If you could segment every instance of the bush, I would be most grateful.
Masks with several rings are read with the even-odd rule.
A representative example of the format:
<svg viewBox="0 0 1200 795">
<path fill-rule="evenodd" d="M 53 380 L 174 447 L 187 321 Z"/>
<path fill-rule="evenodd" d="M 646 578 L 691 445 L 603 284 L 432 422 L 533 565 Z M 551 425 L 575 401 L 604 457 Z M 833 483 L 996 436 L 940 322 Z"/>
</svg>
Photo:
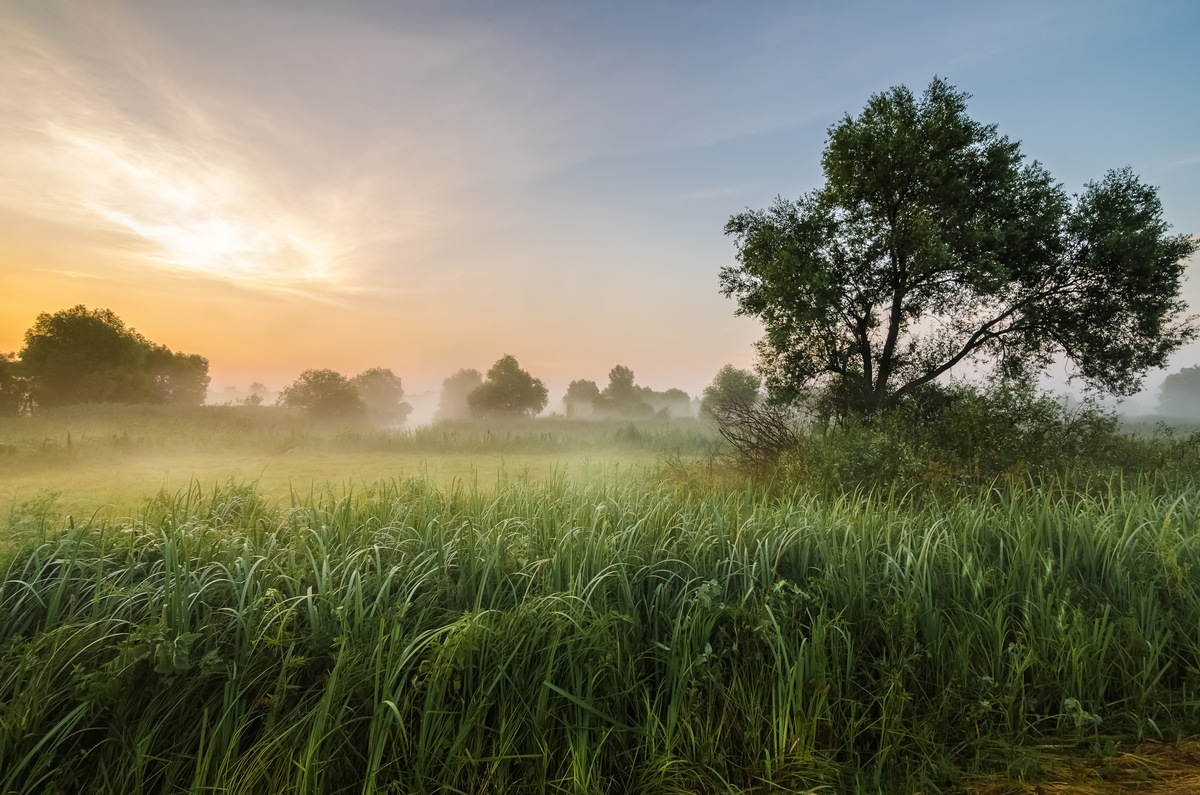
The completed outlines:
<svg viewBox="0 0 1200 795">
<path fill-rule="evenodd" d="M 732 444 L 732 459 L 741 468 L 827 491 L 894 488 L 901 492 L 974 488 L 1000 480 L 1015 482 L 1054 480 L 1063 485 L 1082 487 L 1092 480 L 1139 475 L 1178 480 L 1200 474 L 1200 434 L 1179 438 L 1164 428 L 1151 437 L 1122 432 L 1118 416 L 1091 400 L 1073 401 L 1020 384 L 993 383 L 984 388 L 961 384 L 931 389 L 891 411 L 849 417 L 838 423 L 814 423 L 795 427 L 786 449 L 754 441 L 753 432 L 761 417 L 737 418 L 732 431 L 743 433 L 743 445 Z M 738 442 L 729 428 L 721 427 L 723 437 Z"/>
</svg>

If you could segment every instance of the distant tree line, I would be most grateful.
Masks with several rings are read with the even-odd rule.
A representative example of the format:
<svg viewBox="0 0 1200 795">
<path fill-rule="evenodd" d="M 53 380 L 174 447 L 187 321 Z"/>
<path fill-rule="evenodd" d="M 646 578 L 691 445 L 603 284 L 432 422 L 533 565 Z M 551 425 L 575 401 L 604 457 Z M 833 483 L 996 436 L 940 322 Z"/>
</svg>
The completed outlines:
<svg viewBox="0 0 1200 795">
<path fill-rule="evenodd" d="M 208 360 L 200 355 L 175 352 L 142 336 L 108 309 L 92 309 L 79 305 L 53 313 L 41 313 L 26 333 L 22 349 L 16 354 L 0 355 L 0 414 L 15 414 L 68 405 L 103 402 L 198 405 L 203 402 L 209 385 Z"/>
<path fill-rule="evenodd" d="M 625 365 L 616 365 L 610 370 L 608 383 L 602 391 L 595 382 L 588 380 L 576 380 L 571 382 L 563 399 L 568 416 L 579 416 L 642 417 L 664 412 L 672 416 L 687 416 L 692 414 L 691 399 L 687 393 L 677 388 L 672 388 L 661 392 L 636 384 L 633 371 Z"/>
<path fill-rule="evenodd" d="M 475 369 L 461 369 L 444 380 L 435 421 L 534 416 L 544 410 L 548 402 L 548 391 L 543 382 L 522 369 L 515 358 L 506 354 L 491 367 L 485 376 Z M 571 381 L 563 400 L 568 417 L 611 417 L 634 418 L 664 413 L 674 416 L 689 416 L 693 414 L 692 399 L 685 391 L 673 388 L 661 392 L 636 384 L 633 370 L 623 365 L 617 365 L 610 370 L 608 383 L 602 390 L 594 381 L 583 379 Z"/>
<path fill-rule="evenodd" d="M 349 378 L 331 369 L 307 369 L 293 382 L 281 390 L 276 401 L 278 405 L 301 410 L 310 416 L 322 419 L 361 420 L 365 419 L 381 424 L 402 424 L 412 411 L 412 406 L 403 400 L 404 392 L 401 379 L 388 368 L 375 367 Z"/>
<path fill-rule="evenodd" d="M 488 371 L 485 377 L 475 369 L 462 369 L 447 378 L 444 383 L 435 420 L 453 420 L 535 416 L 543 410 L 548 402 L 548 390 L 542 381 L 521 368 L 516 358 L 505 353 Z"/>
</svg>

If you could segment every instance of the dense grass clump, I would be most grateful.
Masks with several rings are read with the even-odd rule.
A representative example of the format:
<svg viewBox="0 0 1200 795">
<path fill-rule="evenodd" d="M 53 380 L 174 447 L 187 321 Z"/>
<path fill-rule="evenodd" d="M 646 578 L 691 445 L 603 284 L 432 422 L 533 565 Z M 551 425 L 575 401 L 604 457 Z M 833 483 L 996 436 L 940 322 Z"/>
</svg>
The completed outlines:
<svg viewBox="0 0 1200 795">
<path fill-rule="evenodd" d="M 356 494 L 324 494 L 297 504 L 269 504 L 245 484 L 159 496 L 129 520 L 94 523 L 15 512 L 0 597 L 0 792 L 679 792 L 916 790 L 1023 765 L 1028 749 L 1051 742 L 1200 732 L 1199 492 L 1189 487 L 1168 498 L 1147 487 L 1114 484 L 1087 497 L 1016 488 L 943 503 L 860 496 L 830 500 L 727 486 L 694 497 L 635 478 L 575 482 L 558 477 L 540 485 L 514 481 L 491 493 L 472 488 L 438 490 L 423 480 L 390 481 Z"/>
</svg>

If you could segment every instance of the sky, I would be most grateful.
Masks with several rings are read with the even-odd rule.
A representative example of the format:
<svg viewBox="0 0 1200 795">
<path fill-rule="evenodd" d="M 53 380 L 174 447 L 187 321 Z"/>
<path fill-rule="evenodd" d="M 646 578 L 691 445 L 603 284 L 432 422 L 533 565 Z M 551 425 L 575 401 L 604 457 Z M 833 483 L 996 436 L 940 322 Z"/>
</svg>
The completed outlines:
<svg viewBox="0 0 1200 795">
<path fill-rule="evenodd" d="M 597 0 L 590 2 L 314 2 L 307 0 L 76 0 L 0 0 L 0 351 L 16 351 L 36 315 L 80 304 L 111 309 L 150 340 L 209 358 L 213 389 L 259 381 L 277 389 L 306 368 L 331 368 L 350 375 L 375 366 L 392 368 L 411 392 L 436 390 L 447 375 L 465 366 L 482 370 L 508 352 L 559 396 L 573 378 L 603 382 L 613 364 L 628 365 L 643 385 L 698 393 L 725 362 L 749 368 L 761 329 L 718 292 L 717 273 L 734 262 L 734 245 L 722 232 L 730 215 L 817 188 L 826 130 L 877 92 L 903 83 L 918 92 L 937 74 L 971 95 L 969 113 L 1014 139 L 1072 192 L 1125 164 L 1158 189 L 1174 232 L 1200 234 L 1200 2 L 676 2 Z M 1192 263 L 1184 295 L 1200 313 L 1200 263 Z M 1176 353 L 1167 371 L 1200 362 L 1200 342 Z M 1145 381 L 1152 392 L 1165 374 L 1157 371 Z"/>
</svg>

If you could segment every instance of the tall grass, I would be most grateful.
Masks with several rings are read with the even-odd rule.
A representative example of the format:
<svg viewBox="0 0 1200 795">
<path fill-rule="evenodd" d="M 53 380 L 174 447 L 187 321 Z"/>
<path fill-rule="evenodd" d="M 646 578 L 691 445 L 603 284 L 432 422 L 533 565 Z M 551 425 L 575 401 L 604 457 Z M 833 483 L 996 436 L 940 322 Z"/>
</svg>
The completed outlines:
<svg viewBox="0 0 1200 795">
<path fill-rule="evenodd" d="M 1085 496 L 1016 488 L 948 502 L 865 493 L 826 500 L 731 485 L 694 497 L 645 480 L 613 478 L 576 482 L 560 477 L 544 483 L 511 482 L 492 492 L 470 487 L 439 490 L 422 480 L 389 481 L 363 491 L 268 503 L 248 484 L 162 495 L 126 521 L 48 521 L 34 511 L 12 515 L 20 546 L 8 555 L 0 602 L 0 792 L 559 792 L 932 791 L 962 777 L 1020 764 L 1019 747 L 1200 732 L 1199 492 L 1187 488 L 1169 497 L 1143 485 L 1114 483 Z"/>
</svg>

